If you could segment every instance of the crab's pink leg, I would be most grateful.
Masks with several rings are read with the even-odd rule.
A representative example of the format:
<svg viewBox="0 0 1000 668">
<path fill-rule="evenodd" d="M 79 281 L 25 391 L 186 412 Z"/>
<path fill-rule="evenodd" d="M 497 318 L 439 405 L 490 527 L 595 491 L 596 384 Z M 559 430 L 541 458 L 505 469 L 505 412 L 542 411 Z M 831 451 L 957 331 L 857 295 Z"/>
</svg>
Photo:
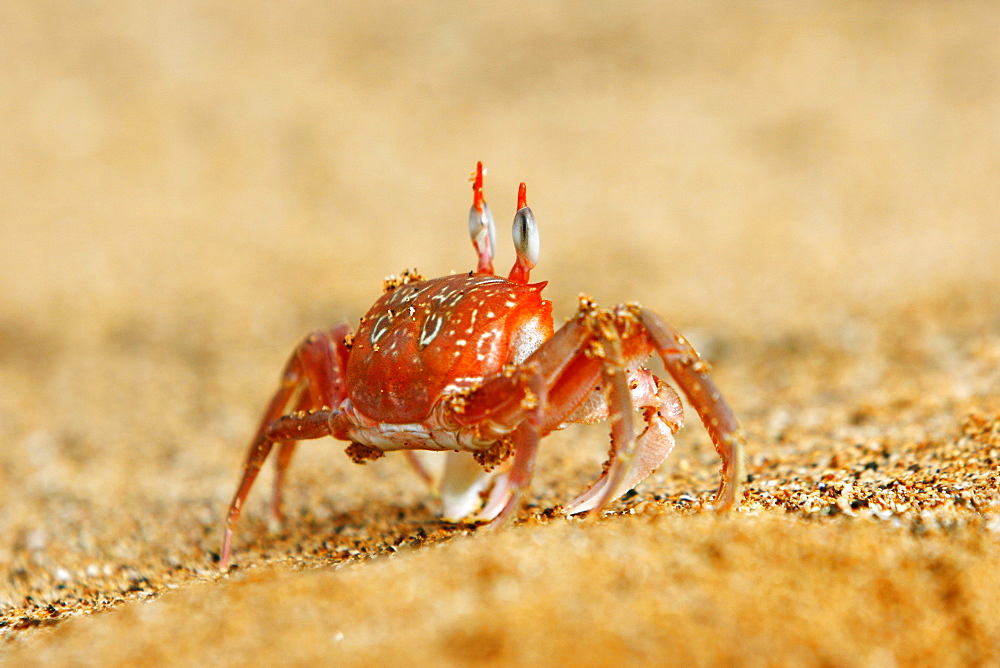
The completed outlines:
<svg viewBox="0 0 1000 668">
<path fill-rule="evenodd" d="M 448 522 L 459 522 L 477 511 L 482 505 L 482 492 L 489 490 L 499 476 L 505 474 L 507 462 L 494 470 L 486 471 L 468 451 L 429 451 L 403 450 L 403 455 L 417 474 L 441 503 L 441 519 Z M 428 465 L 428 459 L 442 464 L 440 470 L 432 470 Z"/>
<path fill-rule="evenodd" d="M 272 496 L 271 509 L 274 519 L 279 523 L 283 522 L 284 518 L 282 507 L 282 492 L 286 475 L 287 469 L 297 445 L 297 441 L 284 441 L 279 444 L 276 460 L 275 473 L 272 490 Z"/>
<path fill-rule="evenodd" d="M 606 389 L 612 445 L 612 454 L 607 471 L 590 491 L 584 494 L 582 504 L 579 498 L 571 504 L 570 513 L 582 511 L 589 505 L 591 513 L 597 513 L 610 501 L 624 492 L 623 483 L 633 485 L 645 476 L 636 476 L 636 443 L 631 392 L 629 387 L 621 336 L 617 329 L 607 318 L 604 323 L 598 322 L 595 328 L 600 335 L 599 340 L 603 349 L 603 361 L 601 372 Z"/>
<path fill-rule="evenodd" d="M 601 361 L 587 356 L 584 344 L 592 334 L 578 323 L 574 322 L 559 330 L 522 364 L 516 373 L 498 375 L 487 380 L 452 418 L 460 426 L 475 426 L 482 437 L 499 440 L 509 435 L 513 438 L 514 454 L 512 468 L 497 475 L 489 501 L 477 516 L 476 520 L 494 520 L 492 526 L 497 526 L 512 515 L 523 492 L 530 484 L 539 438 L 559 426 L 589 394 L 600 379 Z"/>
<path fill-rule="evenodd" d="M 638 315 L 641 331 L 627 334 L 624 342 L 629 359 L 637 353 L 657 352 L 668 372 L 684 393 L 704 424 L 723 463 L 720 484 L 714 503 L 714 510 L 723 511 L 732 507 L 737 501 L 745 474 L 743 458 L 744 437 L 735 417 L 708 375 L 708 366 L 683 336 L 656 314 L 636 306 L 623 306 L 613 310 L 618 320 L 614 330 L 625 326 L 629 319 Z M 595 512 L 644 477 L 656 466 L 649 468 L 649 461 L 658 458 L 661 462 L 672 447 L 674 426 L 657 424 L 657 418 L 647 422 L 654 430 L 645 432 L 638 446 L 631 440 L 628 428 L 615 430 L 615 424 L 631 423 L 630 405 L 620 384 L 614 383 L 608 396 L 609 418 L 612 422 L 613 446 L 612 457 L 608 471 L 595 486 L 601 492 L 594 498 L 589 499 L 592 489 L 574 501 L 568 512 L 579 512 L 589 507 Z M 614 369 L 622 365 L 616 342 L 617 337 L 609 327 L 597 327 L 605 354 L 604 375 L 616 381 Z"/>
<path fill-rule="evenodd" d="M 573 501 L 568 512 L 596 511 L 656 468 L 673 446 L 673 433 L 681 424 L 679 405 L 673 392 L 662 396 L 670 408 L 663 417 L 646 410 L 646 428 L 637 441 L 633 421 L 634 408 L 624 363 L 658 352 L 665 366 L 701 417 L 723 462 L 722 477 L 714 508 L 724 511 L 735 503 L 744 474 L 742 461 L 743 435 L 734 417 L 707 373 L 707 367 L 683 338 L 656 315 L 630 305 L 609 311 L 585 305 L 578 315 L 529 356 L 522 367 L 536 363 L 547 390 L 547 403 L 540 432 L 543 436 L 568 420 L 602 379 L 607 389 L 607 412 L 612 428 L 612 455 L 607 472 L 592 488 Z M 517 426 L 523 419 L 524 380 L 516 374 L 488 379 L 457 418 L 463 424 L 478 424 L 486 435 L 503 435 L 503 426 Z M 504 494 L 500 486 L 483 512 L 495 510 Z"/>
<path fill-rule="evenodd" d="M 509 469 L 496 483 L 500 488 L 491 494 L 490 502 L 476 518 L 480 520 L 492 520 L 491 529 L 504 525 L 517 509 L 523 494 L 529 487 L 533 474 L 547 401 L 547 389 L 538 363 L 527 363 L 523 370 L 528 373 L 525 399 L 521 402 L 527 419 L 522 422 L 513 433 L 513 461 Z"/>
<path fill-rule="evenodd" d="M 433 491 L 437 492 L 437 484 L 432 473 L 420 458 L 416 451 L 412 450 L 404 450 L 404 456 L 407 461 L 424 483 Z"/>
<path fill-rule="evenodd" d="M 674 434 L 683 425 L 683 409 L 678 396 L 671 387 L 653 376 L 648 370 L 643 369 L 630 374 L 629 384 L 632 391 L 632 405 L 642 410 L 646 427 L 637 438 L 632 464 L 621 477 L 616 489 L 612 488 L 608 470 L 603 474 L 592 486 L 568 504 L 564 510 L 564 514 L 571 515 L 599 508 L 601 504 L 617 497 L 646 478 L 663 463 L 674 447 Z"/>
<path fill-rule="evenodd" d="M 669 451 L 673 441 L 656 440 L 654 435 L 642 443 L 646 457 L 637 457 L 632 399 L 620 335 L 608 315 L 603 323 L 578 317 L 558 331 L 525 361 L 519 374 L 497 377 L 487 380 L 457 418 L 462 421 L 476 422 L 484 432 L 492 427 L 500 434 L 504 425 L 517 424 L 514 463 L 507 478 L 499 477 L 489 501 L 477 517 L 481 520 L 497 517 L 493 525 L 501 524 L 512 512 L 531 475 L 538 435 L 544 435 L 564 423 L 601 381 L 607 386 L 608 414 L 612 429 L 613 454 L 608 471 L 586 494 L 573 502 L 581 507 L 572 512 L 601 508 L 614 496 L 621 493 L 623 481 L 633 481 L 637 469 L 648 469 L 647 460 L 660 456 L 651 468 L 659 464 Z M 527 402 L 539 413 L 531 417 L 524 407 L 529 393 L 545 397 L 544 407 Z M 589 344 L 594 341 L 600 342 L 601 353 L 596 356 Z M 640 467 L 632 465 L 637 459 L 643 463 Z M 535 421 L 537 434 L 529 428 Z M 529 375 L 524 375 L 530 368 L 538 368 Z M 524 456 L 519 463 L 518 454 L 523 452 Z"/>
<path fill-rule="evenodd" d="M 684 393 L 704 424 L 722 461 L 721 482 L 714 503 L 714 509 L 721 511 L 729 509 L 738 501 L 745 475 L 744 449 L 745 437 L 733 413 L 708 375 L 708 365 L 702 361 L 695 350 L 680 333 L 655 313 L 642 309 L 639 314 L 644 327 L 669 373 Z"/>
<path fill-rule="evenodd" d="M 488 498 L 481 511 L 475 515 L 475 520 L 490 521 L 495 519 L 505 507 L 510 499 L 511 491 L 508 471 L 501 471 L 495 477 Z"/>
<path fill-rule="evenodd" d="M 275 443 L 280 445 L 273 500 L 276 515 L 280 515 L 281 485 L 296 441 L 331 435 L 331 420 L 346 393 L 344 378 L 347 355 L 347 347 L 344 339 L 350 332 L 349 325 L 341 324 L 327 332 L 313 332 L 299 345 L 287 364 L 279 386 L 265 411 L 245 459 L 241 480 L 228 511 L 220 565 L 224 571 L 228 566 L 233 530 L 240 516 L 244 502 L 263 464 Z M 299 412 L 289 416 L 281 417 L 293 400 Z"/>
<path fill-rule="evenodd" d="M 298 441 L 283 441 L 278 444 L 277 456 L 275 460 L 275 474 L 273 482 L 271 508 L 273 519 L 280 524 L 284 519 L 282 509 L 282 492 L 287 470 L 297 445 Z M 294 412 L 308 411 L 312 405 L 317 405 L 311 402 L 310 392 L 299 392 Z M 262 420 L 261 429 L 265 426 Z M 258 428 L 258 438 L 260 433 Z M 282 409 L 283 412 L 288 409 Z"/>
<path fill-rule="evenodd" d="M 304 391 L 300 390 L 295 411 L 301 411 L 336 408 L 347 395 L 344 380 L 348 352 L 345 341 L 351 330 L 345 322 L 326 332 L 315 332 L 307 337 L 294 356 L 305 373 L 298 384 L 305 384 Z M 282 520 L 281 503 L 285 474 L 298 441 L 285 441 L 280 444 L 277 459 L 272 498 L 272 513 L 277 520 Z M 287 404 L 275 416 L 265 413 L 258 430 L 258 438 L 262 429 L 287 409 Z M 286 369 L 285 379 L 289 376 Z"/>
<path fill-rule="evenodd" d="M 456 419 L 477 424 L 487 435 L 492 427 L 500 435 L 505 425 L 518 424 L 516 435 L 526 442 L 516 444 L 514 464 L 508 478 L 499 477 L 489 501 L 476 519 L 489 519 L 498 514 L 493 526 L 503 521 L 512 511 L 530 476 L 537 441 L 527 427 L 525 402 L 528 392 L 527 380 L 544 389 L 545 404 L 541 414 L 533 418 L 539 422 L 538 433 L 543 435 L 563 424 L 586 399 L 602 379 L 608 389 L 608 414 L 612 427 L 613 455 L 608 472 L 585 496 L 574 501 L 582 506 L 575 512 L 604 506 L 620 488 L 623 480 L 631 480 L 636 438 L 632 419 L 633 407 L 620 336 L 610 321 L 603 323 L 604 335 L 598 337 L 602 324 L 579 316 L 559 330 L 525 361 L 519 374 L 488 379 Z M 589 344 L 595 340 L 600 342 L 601 354 L 596 356 Z M 517 454 L 525 451 L 523 463 L 519 467 Z M 537 371 L 526 377 L 524 373 L 533 366 Z M 644 445 L 655 446 L 659 444 L 648 441 Z M 666 457 L 669 447 L 661 452 Z"/>
</svg>

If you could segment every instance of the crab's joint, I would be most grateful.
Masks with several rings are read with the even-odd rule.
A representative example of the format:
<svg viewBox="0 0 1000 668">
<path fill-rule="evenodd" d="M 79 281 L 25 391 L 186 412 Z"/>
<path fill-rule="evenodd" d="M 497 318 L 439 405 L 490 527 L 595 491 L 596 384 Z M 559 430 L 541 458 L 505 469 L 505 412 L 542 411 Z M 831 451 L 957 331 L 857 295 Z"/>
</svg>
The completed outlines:
<svg viewBox="0 0 1000 668">
<path fill-rule="evenodd" d="M 447 402 L 447 406 L 454 414 L 464 414 L 471 392 L 465 391 L 460 391 L 448 397 Z"/>
</svg>

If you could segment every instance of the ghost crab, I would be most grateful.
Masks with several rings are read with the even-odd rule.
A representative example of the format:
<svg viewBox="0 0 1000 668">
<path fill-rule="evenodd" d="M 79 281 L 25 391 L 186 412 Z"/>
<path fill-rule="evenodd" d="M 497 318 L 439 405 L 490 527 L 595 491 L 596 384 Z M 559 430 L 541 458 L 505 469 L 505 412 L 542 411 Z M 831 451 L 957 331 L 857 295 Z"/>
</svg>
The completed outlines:
<svg viewBox="0 0 1000 668">
<path fill-rule="evenodd" d="M 346 323 L 310 334 L 294 351 L 246 455 L 242 477 L 228 511 L 221 558 L 221 569 L 228 569 L 233 531 L 250 488 L 275 444 L 278 449 L 272 508 L 279 520 L 283 478 L 297 441 L 328 436 L 349 442 L 346 452 L 357 464 L 382 457 L 386 451 L 405 450 L 416 470 L 440 493 L 445 519 L 487 521 L 499 527 L 513 514 L 531 480 L 539 439 L 568 423 L 610 422 L 612 442 L 609 460 L 597 482 L 562 509 L 564 513 L 598 512 L 646 477 L 662 463 L 674 445 L 673 434 L 682 426 L 683 410 L 677 393 L 642 365 L 655 352 L 701 418 L 722 461 L 721 481 L 713 503 L 717 510 L 727 510 L 738 500 L 743 476 L 743 435 L 735 418 L 708 375 L 708 367 L 688 341 L 659 316 L 632 302 L 605 310 L 583 295 L 576 314 L 555 333 L 550 302 L 540 296 L 546 283 L 528 283 L 539 254 L 538 230 L 521 183 L 513 226 L 516 261 L 507 278 L 493 274 L 495 231 L 492 215 L 483 197 L 483 170 L 480 162 L 473 178 L 473 199 L 468 228 L 479 259 L 476 271 L 427 280 L 410 271 L 386 280 L 383 294 L 362 319 L 354 335 Z M 451 451 L 438 486 L 413 450 Z M 634 413 L 640 412 L 645 426 L 637 436 Z"/>
</svg>

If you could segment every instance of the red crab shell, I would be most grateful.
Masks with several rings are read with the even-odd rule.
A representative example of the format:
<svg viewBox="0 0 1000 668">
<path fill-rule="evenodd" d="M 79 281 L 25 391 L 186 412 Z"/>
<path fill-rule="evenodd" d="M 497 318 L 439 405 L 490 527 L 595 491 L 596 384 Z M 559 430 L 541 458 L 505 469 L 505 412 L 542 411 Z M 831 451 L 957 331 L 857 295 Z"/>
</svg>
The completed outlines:
<svg viewBox="0 0 1000 668">
<path fill-rule="evenodd" d="M 540 295 L 546 283 L 518 284 L 496 275 L 470 273 L 424 280 L 406 274 L 401 284 L 388 283 L 388 289 L 363 318 L 353 340 L 346 371 L 348 395 L 356 411 L 385 422 L 398 423 L 419 422 L 427 418 L 440 398 L 449 392 L 471 386 L 485 377 L 498 373 L 505 364 L 520 362 L 553 334 L 552 305 Z"/>
</svg>

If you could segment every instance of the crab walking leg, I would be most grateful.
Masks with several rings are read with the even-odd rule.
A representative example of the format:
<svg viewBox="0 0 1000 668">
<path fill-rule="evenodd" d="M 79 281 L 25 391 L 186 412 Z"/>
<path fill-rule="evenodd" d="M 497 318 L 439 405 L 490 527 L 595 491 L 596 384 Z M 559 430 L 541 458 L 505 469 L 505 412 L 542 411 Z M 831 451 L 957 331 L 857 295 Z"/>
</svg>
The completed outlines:
<svg viewBox="0 0 1000 668">
<path fill-rule="evenodd" d="M 486 507 L 473 518 L 476 522 L 494 520 L 493 526 L 498 526 L 513 513 L 522 493 L 530 483 L 539 439 L 546 433 L 545 424 L 550 415 L 549 386 L 546 375 L 550 369 L 536 359 L 529 358 L 515 372 L 499 374 L 490 379 L 459 405 L 446 405 L 447 413 L 441 418 L 459 429 L 463 427 L 474 427 L 482 442 L 502 446 L 509 443 L 514 453 L 509 468 L 496 474 L 492 491 Z M 482 482 L 489 483 L 489 478 L 465 476 L 457 470 L 452 480 L 442 481 L 442 487 L 451 486 L 449 493 L 457 499 L 470 491 L 461 489 L 462 485 L 478 485 Z M 481 454 L 495 465 L 503 465 L 500 460 L 490 456 L 489 449 Z"/>
<path fill-rule="evenodd" d="M 265 411 L 256 434 L 246 455 L 241 480 L 228 511 L 220 566 L 224 571 L 228 565 L 233 530 L 240 516 L 244 502 L 263 464 L 275 443 L 280 444 L 272 501 L 275 515 L 280 517 L 281 486 L 296 441 L 324 436 L 331 433 L 329 419 L 335 413 L 332 408 L 339 405 L 346 392 L 343 378 L 347 352 L 344 339 L 350 332 L 349 326 L 341 324 L 327 332 L 314 332 L 303 341 L 289 359 L 278 388 Z M 294 399 L 299 410 L 320 409 L 311 414 L 298 413 L 294 416 L 280 417 Z M 323 415 L 327 416 L 325 425 L 320 425 Z"/>
<path fill-rule="evenodd" d="M 438 491 L 438 485 L 432 473 L 421 459 L 421 455 L 413 450 L 404 450 L 404 456 L 407 462 L 418 476 L 428 487 L 435 495 Z M 429 453 L 432 454 L 440 454 L 438 453 Z"/>
<path fill-rule="evenodd" d="M 590 343 L 599 339 L 600 328 L 610 329 L 611 336 L 618 337 L 613 324 L 608 322 L 599 323 L 588 315 L 571 320 L 525 360 L 523 369 L 533 366 L 538 369 L 538 378 L 530 380 L 545 390 L 544 412 L 536 418 L 540 421 L 539 435 L 544 436 L 569 420 L 571 415 L 586 401 L 602 378 L 606 378 L 609 385 L 618 388 L 611 393 L 618 408 L 610 411 L 624 417 L 613 422 L 617 450 L 622 456 L 616 467 L 625 469 L 615 473 L 619 481 L 632 478 L 628 464 L 634 445 L 634 429 L 631 421 L 632 402 L 621 353 L 620 337 L 613 346 L 611 355 L 617 360 L 617 364 L 605 365 L 606 354 L 594 355 Z M 494 424 L 516 426 L 524 419 L 523 394 L 516 390 L 524 384 L 523 376 L 499 376 L 487 382 L 460 415 L 454 416 L 464 424 L 482 424 L 485 419 Z M 525 475 L 512 470 L 497 475 L 487 504 L 475 519 L 492 520 L 511 503 L 512 496 L 522 488 L 517 477 Z M 518 445 L 514 453 L 524 453 L 526 457 L 532 445 Z M 603 418 L 604 414 L 599 410 L 600 415 L 588 417 L 586 421 Z M 517 437 L 527 439 L 528 435 L 517 433 Z M 518 460 L 515 454 L 514 468 L 518 468 Z M 522 467 L 532 462 L 522 460 Z M 610 498 L 605 493 L 604 504 Z"/>
<path fill-rule="evenodd" d="M 240 484 L 228 512 L 220 566 L 223 571 L 227 568 L 230 555 L 233 530 L 240 516 L 243 503 L 274 443 L 291 440 L 307 440 L 333 435 L 334 431 L 331 425 L 340 411 L 324 410 L 286 416 L 272 422 L 265 432 L 251 448 Z"/>
<path fill-rule="evenodd" d="M 511 468 L 503 480 L 508 490 L 508 500 L 499 513 L 491 523 L 490 527 L 498 527 L 503 526 L 519 507 L 523 493 L 528 489 L 533 475 L 540 437 L 538 427 L 534 420 L 529 420 L 522 424 L 518 429 L 515 435 L 515 441 L 516 447 Z"/>
<path fill-rule="evenodd" d="M 409 464 L 434 495 L 441 500 L 441 519 L 448 522 L 459 522 L 475 512 L 482 504 L 481 494 L 490 488 L 496 478 L 506 469 L 504 465 L 486 472 L 469 452 L 459 451 L 426 451 L 404 450 L 403 454 Z M 439 458 L 443 466 L 436 476 L 428 466 L 426 459 Z"/>
<path fill-rule="evenodd" d="M 644 309 L 639 309 L 639 316 L 666 369 L 684 393 L 704 424 L 722 461 L 721 481 L 714 503 L 714 509 L 721 511 L 728 510 L 738 501 L 745 476 L 744 450 L 745 438 L 737 420 L 708 375 L 708 365 L 701 360 L 697 352 L 680 333 L 656 314 Z"/>
<path fill-rule="evenodd" d="M 500 493 L 492 494 L 490 500 L 498 504 L 506 496 L 506 501 L 492 519 L 490 527 L 495 528 L 504 525 L 517 509 L 523 494 L 529 487 L 533 475 L 547 400 L 547 389 L 538 364 L 532 364 L 527 367 L 530 374 L 528 381 L 528 390 L 521 405 L 527 410 L 527 419 L 520 424 L 513 434 L 514 448 L 513 461 L 509 470 L 496 483 L 502 486 Z M 494 514 L 494 508 L 485 508 L 476 519 L 487 520 Z"/>
<path fill-rule="evenodd" d="M 280 442 L 276 459 L 275 473 L 272 490 L 271 510 L 274 520 L 280 524 L 284 520 L 284 516 L 282 508 L 282 494 L 287 468 L 297 445 L 297 441 Z"/>
<path fill-rule="evenodd" d="M 603 494 L 607 501 L 614 499 L 646 478 L 663 463 L 674 447 L 674 435 L 683 424 L 683 409 L 677 396 L 671 387 L 648 374 L 655 383 L 655 394 L 650 397 L 636 397 L 633 392 L 633 404 L 641 408 L 646 426 L 637 439 L 633 464 L 618 486 L 617 490 L 606 492 L 610 487 L 607 471 L 587 490 L 568 504 L 563 512 L 567 515 L 582 513 L 598 507 Z M 633 378 L 630 385 L 637 381 Z"/>
<path fill-rule="evenodd" d="M 294 441 L 284 441 L 277 443 L 278 447 L 277 456 L 275 460 L 275 475 L 273 481 L 271 505 L 271 511 L 274 521 L 280 524 L 283 520 L 282 503 L 282 493 L 287 470 L 298 442 Z M 294 413 L 308 411 L 313 404 L 309 403 L 311 399 L 308 392 L 299 391 Z M 261 424 L 262 429 L 271 423 L 273 419 Z M 258 430 L 258 439 L 261 434 Z M 274 418 L 281 417 L 280 414 Z"/>
<path fill-rule="evenodd" d="M 341 323 L 327 332 L 314 332 L 305 339 L 294 355 L 300 384 L 305 386 L 297 401 L 296 410 L 300 411 L 335 408 L 347 396 L 344 375 L 348 353 L 345 340 L 352 330 L 346 323 Z M 272 514 L 278 520 L 282 519 L 281 500 L 285 474 L 296 446 L 297 441 L 287 441 L 280 444 L 277 460 L 272 497 Z M 281 415 L 264 415 L 261 428 Z"/>
<path fill-rule="evenodd" d="M 625 366 L 621 338 L 612 320 L 603 318 L 599 325 L 604 358 L 602 369 L 602 376 L 605 382 L 609 414 L 608 419 L 611 425 L 612 452 L 606 480 L 603 490 L 596 496 L 591 513 L 597 513 L 611 500 L 617 496 L 616 492 L 624 480 L 631 477 L 635 452 L 636 440 L 631 397 Z"/>
</svg>

